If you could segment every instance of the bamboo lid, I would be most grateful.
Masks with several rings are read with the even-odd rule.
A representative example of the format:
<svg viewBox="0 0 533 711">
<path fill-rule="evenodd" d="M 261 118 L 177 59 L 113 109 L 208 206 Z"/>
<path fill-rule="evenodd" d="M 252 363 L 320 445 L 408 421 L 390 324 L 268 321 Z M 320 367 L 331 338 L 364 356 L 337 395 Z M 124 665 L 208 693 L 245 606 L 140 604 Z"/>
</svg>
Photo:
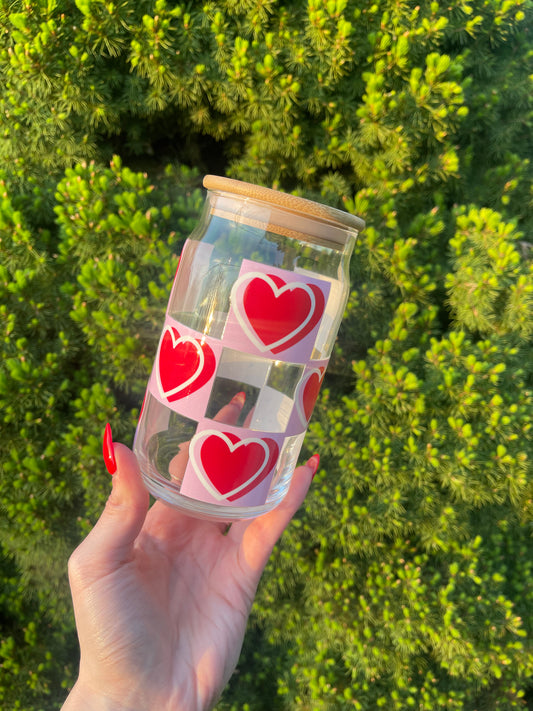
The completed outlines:
<svg viewBox="0 0 533 711">
<path fill-rule="evenodd" d="M 317 223 L 314 228 L 319 230 L 321 238 L 340 243 L 339 230 L 361 231 L 366 224 L 361 218 L 341 210 L 321 204 L 311 200 L 253 184 L 224 177 L 211 175 L 205 175 L 203 182 L 204 187 L 210 191 L 234 194 L 243 197 L 271 205 L 280 216 L 284 210 L 293 213 L 297 222 L 301 219 L 310 218 Z M 279 220 L 289 226 L 286 222 L 287 216 Z M 273 215 L 269 219 L 274 220 Z"/>
</svg>

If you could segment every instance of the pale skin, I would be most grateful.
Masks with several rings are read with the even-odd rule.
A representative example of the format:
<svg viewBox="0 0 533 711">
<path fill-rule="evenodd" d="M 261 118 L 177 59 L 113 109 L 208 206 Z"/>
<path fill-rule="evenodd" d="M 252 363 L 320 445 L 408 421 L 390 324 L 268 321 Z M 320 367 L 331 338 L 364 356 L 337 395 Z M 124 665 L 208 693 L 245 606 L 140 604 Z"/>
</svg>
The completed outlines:
<svg viewBox="0 0 533 711">
<path fill-rule="evenodd" d="M 283 502 L 271 512 L 253 520 L 233 523 L 225 536 L 226 524 L 191 518 L 159 502 L 149 508 L 149 496 L 142 482 L 136 458 L 126 446 L 117 443 L 113 448 L 116 465 L 111 494 L 100 518 L 91 532 L 70 558 L 69 574 L 81 654 L 79 677 L 63 707 L 63 711 L 205 711 L 213 707 L 237 664 L 248 618 L 259 580 L 274 546 L 303 500 L 318 466 L 318 455 L 296 469 L 289 492 Z M 219 414 L 220 421 L 231 422 L 243 404 L 234 398 Z"/>
</svg>

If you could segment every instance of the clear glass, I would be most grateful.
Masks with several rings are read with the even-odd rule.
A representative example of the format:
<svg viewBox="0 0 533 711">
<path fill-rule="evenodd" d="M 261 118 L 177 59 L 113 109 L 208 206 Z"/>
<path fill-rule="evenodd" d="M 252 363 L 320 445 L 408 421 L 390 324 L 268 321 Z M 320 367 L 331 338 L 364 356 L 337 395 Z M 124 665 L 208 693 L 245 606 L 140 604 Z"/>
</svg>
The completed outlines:
<svg viewBox="0 0 533 711">
<path fill-rule="evenodd" d="M 321 244 L 310 238 L 307 242 L 303 234 L 299 240 L 268 230 L 269 216 L 262 213 L 265 223 L 264 227 L 252 226 L 243 221 L 242 211 L 228 219 L 214 215 L 211 201 L 214 197 L 210 195 L 198 227 L 191 236 L 181 256 L 180 269 L 180 279 L 176 281 L 170 298 L 169 313 L 178 321 L 204 334 L 217 338 L 221 337 L 229 307 L 231 290 L 238 276 L 242 261 L 246 259 L 303 274 L 309 274 L 331 282 L 331 291 L 317 344 L 317 350 L 312 356 L 317 359 L 330 357 L 347 299 L 349 287 L 349 261 L 355 242 L 355 233 L 349 235 L 343 248 L 336 244 Z M 208 258 L 198 258 L 195 247 L 200 242 L 204 245 L 213 245 Z"/>
<path fill-rule="evenodd" d="M 252 518 L 274 508 L 285 497 L 300 451 L 310 414 L 332 350 L 349 293 L 349 259 L 358 232 L 337 222 L 324 226 L 324 237 L 310 216 L 283 211 L 283 207 L 236 195 L 209 191 L 199 223 L 183 248 L 167 310 L 167 319 L 133 444 L 147 488 L 153 495 L 191 515 L 202 518 L 225 521 Z M 266 352 L 256 333 L 246 329 L 236 307 L 241 280 L 245 294 L 252 276 L 259 276 L 260 287 L 284 317 L 283 299 L 292 310 L 292 294 L 303 290 L 314 305 L 324 300 L 319 322 L 309 321 L 304 332 L 310 344 L 308 354 L 301 358 L 290 334 L 275 342 L 273 336 Z M 203 500 L 196 498 L 197 482 L 187 485 L 193 475 L 190 461 L 202 481 L 205 462 L 194 448 L 203 427 L 212 441 L 209 446 L 229 463 L 245 461 L 244 453 L 253 453 L 259 463 L 251 479 L 236 479 L 234 490 L 206 481 L 207 493 Z M 192 373 L 180 386 L 172 388 L 173 370 L 161 370 L 162 352 L 173 354 L 175 368 Z M 224 420 L 220 414 L 239 392 L 242 406 L 237 419 Z M 194 391 L 194 380 L 202 368 L 209 371 L 209 381 Z M 230 337 L 242 328 L 252 344 L 241 349 L 242 341 Z M 260 323 L 265 333 L 275 326 L 264 321 Z M 251 492 L 254 486 L 263 493 L 258 501 Z M 312 222 L 311 234 L 300 231 Z M 176 351 L 183 351 L 178 362 Z"/>
</svg>

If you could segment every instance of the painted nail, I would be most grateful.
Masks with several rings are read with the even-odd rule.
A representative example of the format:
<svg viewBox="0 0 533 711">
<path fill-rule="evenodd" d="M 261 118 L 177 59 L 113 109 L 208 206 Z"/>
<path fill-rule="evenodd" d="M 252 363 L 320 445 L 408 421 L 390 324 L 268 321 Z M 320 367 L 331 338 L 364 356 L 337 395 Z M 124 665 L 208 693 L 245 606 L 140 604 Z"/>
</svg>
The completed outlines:
<svg viewBox="0 0 533 711">
<path fill-rule="evenodd" d="M 115 457 L 111 426 L 107 422 L 105 429 L 103 443 L 103 456 L 105 465 L 110 475 L 114 475 L 117 469 L 117 466 Z"/>
<path fill-rule="evenodd" d="M 307 462 L 307 466 L 311 468 L 312 472 L 312 478 L 313 476 L 313 479 L 317 472 L 319 466 L 320 460 L 320 455 L 316 452 Z"/>
<path fill-rule="evenodd" d="M 238 393 L 232 398 L 231 403 L 232 404 L 236 405 L 241 408 L 244 406 L 246 399 L 246 392 L 242 391 Z"/>
</svg>

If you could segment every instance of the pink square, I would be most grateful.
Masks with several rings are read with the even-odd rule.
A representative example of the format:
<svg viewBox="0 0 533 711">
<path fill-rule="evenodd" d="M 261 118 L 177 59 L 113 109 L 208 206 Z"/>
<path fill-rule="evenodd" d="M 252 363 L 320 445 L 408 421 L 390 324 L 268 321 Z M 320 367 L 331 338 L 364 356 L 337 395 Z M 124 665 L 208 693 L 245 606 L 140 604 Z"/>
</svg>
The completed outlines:
<svg viewBox="0 0 533 711">
<path fill-rule="evenodd" d="M 278 433 L 262 433 L 209 420 L 203 420 L 199 425 L 189 447 L 189 459 L 182 484 L 180 493 L 194 499 L 214 504 L 230 506 L 257 506 L 265 504 L 284 441 L 284 437 Z"/>
<path fill-rule="evenodd" d="M 222 348 L 219 341 L 202 335 L 167 316 L 165 322 L 149 384 L 149 390 L 158 400 L 171 409 L 189 418 L 197 420 L 202 419 L 205 413 Z"/>
<path fill-rule="evenodd" d="M 224 344 L 234 349 L 279 360 L 298 363 L 306 362 L 311 358 L 321 320 L 324 314 L 331 286 L 330 282 L 243 259 L 239 276 L 232 289 L 230 310 L 223 336 Z"/>
</svg>

